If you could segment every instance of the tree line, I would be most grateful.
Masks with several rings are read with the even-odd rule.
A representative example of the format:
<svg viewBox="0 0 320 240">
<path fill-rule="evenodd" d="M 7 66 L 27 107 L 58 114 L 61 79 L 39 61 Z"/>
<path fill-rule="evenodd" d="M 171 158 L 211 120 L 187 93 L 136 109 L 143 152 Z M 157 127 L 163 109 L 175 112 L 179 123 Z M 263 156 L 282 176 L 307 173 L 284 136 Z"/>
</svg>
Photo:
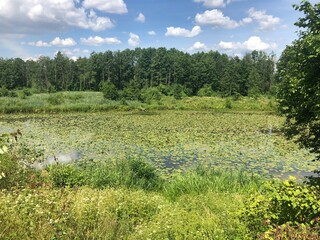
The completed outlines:
<svg viewBox="0 0 320 240">
<path fill-rule="evenodd" d="M 99 91 L 104 83 L 111 83 L 117 91 L 129 88 L 141 89 L 162 86 L 168 87 L 179 86 L 186 95 L 208 94 L 215 93 L 225 96 L 249 96 L 269 93 L 273 90 L 275 75 L 275 64 L 274 55 L 268 55 L 264 52 L 254 51 L 246 54 L 243 58 L 233 57 L 214 51 L 191 54 L 174 49 L 161 48 L 139 48 L 120 51 L 93 52 L 89 57 L 80 58 L 75 61 L 58 52 L 53 59 L 42 55 L 38 60 L 6 59 L 0 58 L 0 87 L 9 89 L 26 88 L 32 88 L 42 92 L 65 91 Z"/>
</svg>

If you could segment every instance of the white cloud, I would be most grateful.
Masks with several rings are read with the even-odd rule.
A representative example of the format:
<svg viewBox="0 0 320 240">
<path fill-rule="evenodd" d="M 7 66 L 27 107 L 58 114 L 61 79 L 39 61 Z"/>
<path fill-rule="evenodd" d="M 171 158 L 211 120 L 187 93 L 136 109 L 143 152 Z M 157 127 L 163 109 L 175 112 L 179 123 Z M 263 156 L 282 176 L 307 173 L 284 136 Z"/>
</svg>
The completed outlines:
<svg viewBox="0 0 320 240">
<path fill-rule="evenodd" d="M 112 13 L 121 14 L 126 13 L 128 12 L 127 7 L 123 0 L 84 0 L 82 4 L 85 8 L 90 9 L 94 9 L 92 8 L 108 13 Z"/>
<path fill-rule="evenodd" d="M 150 31 L 149 30 L 148 35 L 153 36 L 157 35 L 156 34 L 156 32 L 154 31 Z"/>
<path fill-rule="evenodd" d="M 140 14 L 134 19 L 137 21 L 143 23 L 145 22 L 145 17 L 142 13 L 138 13 Z"/>
<path fill-rule="evenodd" d="M 251 51 L 255 50 L 260 51 L 272 50 L 276 48 L 278 46 L 274 43 L 267 43 L 262 41 L 260 37 L 256 36 L 251 36 L 250 38 L 242 43 L 238 42 L 228 42 L 220 41 L 219 46 L 220 49 L 227 50 L 247 50 Z"/>
<path fill-rule="evenodd" d="M 245 17 L 247 18 L 243 18 L 240 22 L 240 25 L 244 25 L 249 24 L 253 22 L 253 19 L 250 17 Z"/>
<path fill-rule="evenodd" d="M 243 43 L 244 48 L 251 51 L 255 50 L 262 51 L 267 50 L 271 48 L 271 45 L 262 41 L 260 38 L 260 37 L 255 36 L 251 36 L 248 40 Z"/>
<path fill-rule="evenodd" d="M 128 43 L 130 46 L 135 47 L 139 46 L 140 42 L 140 38 L 139 36 L 135 34 L 130 32 L 129 36 Z"/>
<path fill-rule="evenodd" d="M 80 40 L 83 45 L 99 46 L 105 44 L 120 44 L 121 42 L 121 41 L 114 37 L 110 38 L 104 38 L 97 36 L 93 37 L 91 36 L 88 38 L 81 38 Z"/>
<path fill-rule="evenodd" d="M 259 29 L 262 30 L 274 30 L 276 27 L 280 22 L 280 18 L 272 16 L 273 15 L 267 15 L 265 11 L 257 11 L 253 8 L 250 8 L 248 12 L 250 18 L 254 19 L 255 20 L 259 23 Z"/>
<path fill-rule="evenodd" d="M 28 45 L 32 46 L 41 47 L 51 47 L 51 44 L 48 43 L 41 40 L 40 40 L 36 42 L 28 42 Z"/>
<path fill-rule="evenodd" d="M 191 47 L 187 50 L 192 51 L 203 51 L 208 49 L 208 48 L 205 44 L 198 41 L 199 42 L 195 42 L 192 47 Z"/>
<path fill-rule="evenodd" d="M 87 10 L 83 7 L 75 4 L 77 3 L 73 0 L 0 0 L 0 31 L 3 33 L 23 33 L 53 31 L 61 31 L 67 28 L 75 27 L 97 31 L 105 30 L 114 26 L 113 22 L 107 17 L 100 17 L 92 10 Z M 117 2 L 121 3 L 123 1 L 108 1 L 109 4 Z M 99 10 L 103 10 L 100 5 L 95 7 Z M 98 1 L 102 3 L 106 1 Z"/>
<path fill-rule="evenodd" d="M 228 4 L 232 2 L 232 0 L 194 0 L 194 2 L 203 2 L 203 5 L 206 7 L 210 8 L 221 7 L 225 7 L 227 3 Z"/>
<path fill-rule="evenodd" d="M 57 37 L 49 43 L 52 44 L 50 45 L 61 47 L 68 47 L 75 46 L 77 44 L 75 40 L 71 38 L 61 39 L 58 37 Z"/>
<path fill-rule="evenodd" d="M 167 33 L 166 31 L 165 36 L 185 37 L 187 37 L 191 38 L 196 36 L 200 34 L 202 31 L 200 26 L 195 26 L 191 31 L 183 28 L 177 27 L 178 28 L 172 27 L 168 27 L 167 29 Z"/>
<path fill-rule="evenodd" d="M 215 27 L 220 27 L 230 29 L 236 28 L 240 26 L 240 24 L 226 16 L 220 11 L 216 9 L 212 9 L 214 10 L 208 10 L 201 14 L 197 13 L 195 18 L 196 22 L 201 25 L 209 25 Z"/>
</svg>

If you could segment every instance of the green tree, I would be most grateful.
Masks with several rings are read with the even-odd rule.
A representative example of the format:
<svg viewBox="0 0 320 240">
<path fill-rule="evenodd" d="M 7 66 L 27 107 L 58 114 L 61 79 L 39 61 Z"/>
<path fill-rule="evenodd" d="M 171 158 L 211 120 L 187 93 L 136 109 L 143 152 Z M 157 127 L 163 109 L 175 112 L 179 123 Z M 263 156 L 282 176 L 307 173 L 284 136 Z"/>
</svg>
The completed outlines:
<svg viewBox="0 0 320 240">
<path fill-rule="evenodd" d="M 299 38 L 296 40 L 284 50 L 278 64 L 279 78 L 281 82 L 279 93 L 279 102 L 280 110 L 286 117 L 286 132 L 289 137 L 295 137 L 304 146 L 310 149 L 318 155 L 318 161 L 320 158 L 320 46 L 320 3 L 313 5 L 308 1 L 303 1 L 298 5 L 294 5 L 295 9 L 304 13 L 304 17 L 299 18 L 299 20 L 294 24 L 300 28 Z"/>
</svg>

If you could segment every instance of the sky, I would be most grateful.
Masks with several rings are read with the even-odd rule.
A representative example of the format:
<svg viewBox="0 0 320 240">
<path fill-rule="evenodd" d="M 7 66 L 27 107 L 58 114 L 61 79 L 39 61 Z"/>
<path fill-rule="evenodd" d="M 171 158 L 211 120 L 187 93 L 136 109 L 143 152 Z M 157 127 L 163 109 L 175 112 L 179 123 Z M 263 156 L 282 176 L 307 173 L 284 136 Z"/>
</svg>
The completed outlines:
<svg viewBox="0 0 320 240">
<path fill-rule="evenodd" d="M 295 23 L 301 14 L 293 9 L 292 4 L 301 2 L 298 0 L 0 0 L 0 57 L 9 58 L 36 59 L 43 55 L 53 58 L 59 50 L 69 57 L 75 59 L 88 56 L 93 52 L 115 51 L 127 49 L 155 47 L 175 48 L 191 54 L 200 51 L 218 51 L 233 56 L 242 56 L 246 53 L 255 50 L 273 53 L 279 58 L 286 45 L 287 45 L 297 38 Z M 319 0 L 310 0 L 314 4 Z"/>
</svg>

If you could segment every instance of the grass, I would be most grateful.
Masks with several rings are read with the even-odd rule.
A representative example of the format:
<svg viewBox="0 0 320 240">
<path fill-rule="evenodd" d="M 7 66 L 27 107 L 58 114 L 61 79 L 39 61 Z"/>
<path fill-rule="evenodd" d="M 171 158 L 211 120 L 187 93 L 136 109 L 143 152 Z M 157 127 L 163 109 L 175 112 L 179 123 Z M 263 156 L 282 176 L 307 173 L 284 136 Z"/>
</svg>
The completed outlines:
<svg viewBox="0 0 320 240">
<path fill-rule="evenodd" d="M 205 167 L 199 167 L 192 171 L 180 176 L 174 176 L 170 179 L 160 177 L 154 168 L 149 164 L 141 160 L 130 159 L 126 162 L 121 162 L 117 164 L 73 165 L 55 165 L 42 172 L 31 174 L 23 187 L 0 191 L 0 239 L 142 239 L 239 239 L 248 238 L 249 234 L 245 226 L 240 220 L 238 212 L 243 206 L 244 201 L 250 193 L 259 191 L 259 179 L 242 173 L 232 174 L 211 170 Z M 155 182 L 152 189 L 145 183 Z M 73 183 L 78 180 L 77 184 L 60 184 L 63 183 Z"/>
<path fill-rule="evenodd" d="M 151 110 L 160 109 L 199 110 L 232 111 L 275 111 L 275 102 L 273 98 L 261 97 L 257 99 L 246 97 L 241 98 L 238 100 L 227 99 L 218 97 L 189 97 L 177 100 L 172 97 L 164 97 L 159 101 L 153 101 L 148 104 L 137 101 L 112 101 L 103 98 L 103 94 L 100 92 L 59 92 L 57 93 L 45 93 L 35 94 L 28 96 L 17 94 L 17 97 L 0 97 L 0 113 L 23 113 L 56 112 L 93 112 L 115 110 Z"/>
</svg>

